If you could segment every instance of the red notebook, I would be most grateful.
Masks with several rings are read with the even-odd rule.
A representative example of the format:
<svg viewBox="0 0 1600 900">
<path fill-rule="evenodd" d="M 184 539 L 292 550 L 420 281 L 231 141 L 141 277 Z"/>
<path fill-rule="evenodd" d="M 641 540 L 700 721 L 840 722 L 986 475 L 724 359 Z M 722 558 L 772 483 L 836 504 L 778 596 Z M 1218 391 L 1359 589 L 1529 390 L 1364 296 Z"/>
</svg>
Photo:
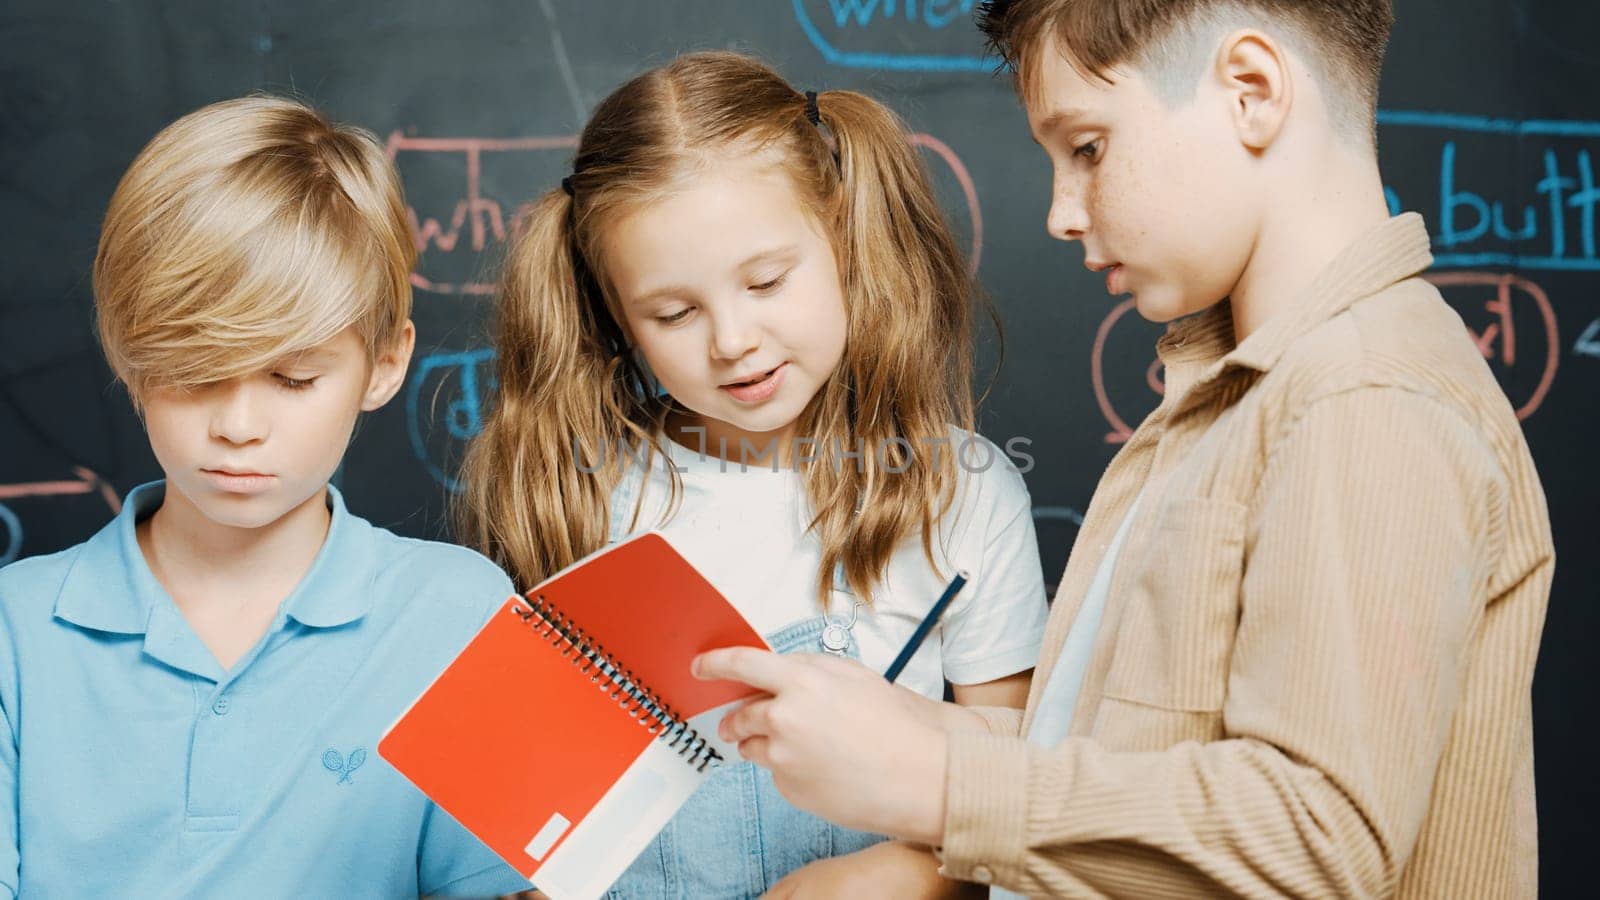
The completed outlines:
<svg viewBox="0 0 1600 900">
<path fill-rule="evenodd" d="M 690 674 L 690 660 L 702 651 L 725 646 L 768 647 L 743 616 L 658 533 L 648 532 L 602 549 L 521 596 L 509 598 L 459 655 L 387 732 L 377 747 L 380 755 L 553 900 L 599 897 L 633 861 L 719 762 L 737 758 L 737 750 L 716 738 L 716 725 L 728 706 L 758 692 L 740 683 L 699 681 Z"/>
</svg>

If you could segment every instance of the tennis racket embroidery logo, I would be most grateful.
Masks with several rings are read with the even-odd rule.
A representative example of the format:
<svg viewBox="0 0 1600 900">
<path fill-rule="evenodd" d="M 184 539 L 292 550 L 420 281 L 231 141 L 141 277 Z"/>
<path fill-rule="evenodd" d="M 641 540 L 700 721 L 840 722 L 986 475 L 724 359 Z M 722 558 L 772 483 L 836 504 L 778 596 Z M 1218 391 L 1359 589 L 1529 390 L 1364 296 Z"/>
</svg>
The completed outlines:
<svg viewBox="0 0 1600 900">
<path fill-rule="evenodd" d="M 366 758 L 366 751 L 360 747 L 351 751 L 347 760 L 337 751 L 329 748 L 322 756 L 322 763 L 326 769 L 341 776 L 336 783 L 343 784 L 351 781 L 351 776 L 364 762 Z"/>
</svg>

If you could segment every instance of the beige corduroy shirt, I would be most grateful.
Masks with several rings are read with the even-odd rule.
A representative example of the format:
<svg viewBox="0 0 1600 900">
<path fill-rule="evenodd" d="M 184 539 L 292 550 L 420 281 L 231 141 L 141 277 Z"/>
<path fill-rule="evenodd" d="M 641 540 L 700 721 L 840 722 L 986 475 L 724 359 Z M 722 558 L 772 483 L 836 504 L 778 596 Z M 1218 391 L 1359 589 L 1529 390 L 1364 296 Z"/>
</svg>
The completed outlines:
<svg viewBox="0 0 1600 900">
<path fill-rule="evenodd" d="M 1536 896 L 1537 864 L 1530 689 L 1554 566 L 1544 494 L 1516 417 L 1458 316 L 1420 275 L 1432 262 L 1422 217 L 1409 213 L 1386 222 L 1343 251 L 1297 303 L 1236 345 L 1227 303 L 1173 326 L 1158 346 L 1167 370 L 1166 396 L 1111 462 L 1094 496 L 1061 582 L 1026 711 L 983 710 L 991 731 L 950 736 L 944 873 L 1033 895 L 1085 897 L 1245 896 L 1487 898 Z M 1110 538 L 1141 488 L 1149 488 L 1117 564 L 1069 736 L 1054 749 L 1024 743 L 1044 685 Z"/>
</svg>

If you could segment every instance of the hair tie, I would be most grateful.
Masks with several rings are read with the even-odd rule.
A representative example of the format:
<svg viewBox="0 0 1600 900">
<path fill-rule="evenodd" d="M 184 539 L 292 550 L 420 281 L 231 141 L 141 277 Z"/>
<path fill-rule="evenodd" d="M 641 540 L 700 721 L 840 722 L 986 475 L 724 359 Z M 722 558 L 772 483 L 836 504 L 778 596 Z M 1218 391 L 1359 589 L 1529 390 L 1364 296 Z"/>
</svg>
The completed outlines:
<svg viewBox="0 0 1600 900">
<path fill-rule="evenodd" d="M 821 123 L 820 114 L 817 103 L 817 92 L 813 90 L 806 90 L 804 94 L 806 101 L 805 115 L 813 126 L 820 126 Z"/>
<path fill-rule="evenodd" d="M 575 190 L 572 181 L 572 175 L 567 175 L 562 178 L 561 183 L 562 188 L 570 198 L 575 198 Z"/>
</svg>

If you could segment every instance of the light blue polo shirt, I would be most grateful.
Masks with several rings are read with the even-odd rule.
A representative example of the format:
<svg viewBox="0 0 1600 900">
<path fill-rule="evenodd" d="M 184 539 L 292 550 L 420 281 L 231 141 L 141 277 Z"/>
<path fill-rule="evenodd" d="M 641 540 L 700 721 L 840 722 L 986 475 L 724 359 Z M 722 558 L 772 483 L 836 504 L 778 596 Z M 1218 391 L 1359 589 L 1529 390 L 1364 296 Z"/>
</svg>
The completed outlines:
<svg viewBox="0 0 1600 900">
<path fill-rule="evenodd" d="M 159 481 L 134 489 L 119 516 L 87 542 L 50 556 L 25 559 L 0 570 L 0 897 L 223 897 L 396 898 L 422 895 L 483 896 L 528 889 L 527 883 L 382 760 L 374 751 L 380 736 L 511 592 L 510 582 L 494 564 L 465 548 L 397 536 L 348 513 L 338 491 L 330 486 L 331 529 L 309 572 L 282 605 L 265 638 L 225 673 L 152 575 L 136 542 L 135 523 L 160 507 L 165 485 Z"/>
</svg>

